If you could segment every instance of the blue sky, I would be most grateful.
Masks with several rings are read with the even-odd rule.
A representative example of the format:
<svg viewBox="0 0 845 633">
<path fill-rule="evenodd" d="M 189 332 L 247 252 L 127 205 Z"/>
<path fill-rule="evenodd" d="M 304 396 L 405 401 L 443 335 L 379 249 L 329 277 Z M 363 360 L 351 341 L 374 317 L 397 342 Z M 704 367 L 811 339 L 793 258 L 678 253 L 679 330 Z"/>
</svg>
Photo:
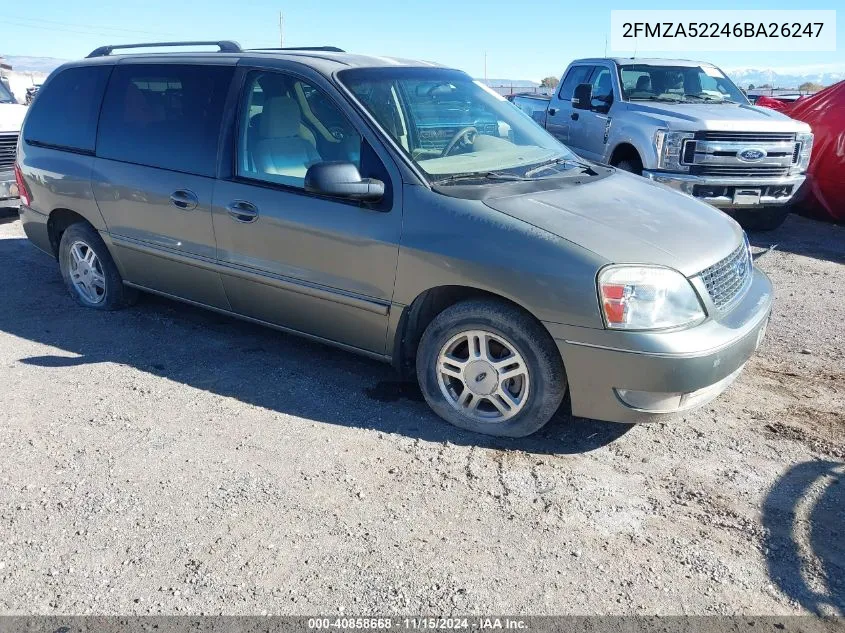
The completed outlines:
<svg viewBox="0 0 845 633">
<path fill-rule="evenodd" d="M 279 10 L 284 14 L 285 46 L 331 44 L 350 51 L 433 60 L 466 70 L 474 76 L 483 77 L 485 53 L 489 78 L 534 79 L 560 74 L 572 58 L 604 55 L 610 8 L 675 9 L 679 8 L 736 9 L 793 9 L 796 5 L 782 0 L 714 1 L 682 7 L 676 2 L 642 1 L 636 8 L 625 2 L 606 6 L 602 2 L 559 0 L 426 0 L 422 2 L 386 0 L 351 2 L 347 0 L 275 1 L 260 0 L 183 2 L 176 0 L 126 0 L 104 3 L 93 0 L 39 0 L 35 3 L 13 3 L 3 9 L 0 54 L 78 58 L 101 44 L 168 39 L 235 39 L 245 46 L 279 46 Z M 845 12 L 839 12 L 836 53 L 696 53 L 691 55 L 727 68 L 756 67 L 830 66 L 830 70 L 845 70 Z M 841 0 L 814 2 L 812 9 L 836 9 L 842 6 Z"/>
</svg>

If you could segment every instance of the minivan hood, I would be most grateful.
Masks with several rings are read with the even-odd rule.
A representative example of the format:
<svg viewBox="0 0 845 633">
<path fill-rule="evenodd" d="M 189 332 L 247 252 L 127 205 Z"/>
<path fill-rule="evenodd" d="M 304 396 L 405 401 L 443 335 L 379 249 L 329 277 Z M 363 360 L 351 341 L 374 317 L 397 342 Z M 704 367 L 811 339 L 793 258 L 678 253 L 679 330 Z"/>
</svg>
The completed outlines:
<svg viewBox="0 0 845 633">
<path fill-rule="evenodd" d="M 486 197 L 483 202 L 491 208 L 531 224 L 598 254 L 610 263 L 640 263 L 666 266 L 692 276 L 730 254 L 742 243 L 743 232 L 737 223 L 713 207 L 641 177 L 617 171 L 609 177 L 562 188 L 525 194 Z"/>
<path fill-rule="evenodd" d="M 27 109 L 25 106 L 18 104 L 6 104 L 0 104 L 0 132 L 19 132 L 21 128 Z"/>
<path fill-rule="evenodd" d="M 648 102 L 626 102 L 628 113 L 641 115 L 654 125 L 670 129 L 695 131 L 704 130 L 762 132 L 811 132 L 808 124 L 793 119 L 772 109 L 743 104 L 679 104 Z"/>
</svg>

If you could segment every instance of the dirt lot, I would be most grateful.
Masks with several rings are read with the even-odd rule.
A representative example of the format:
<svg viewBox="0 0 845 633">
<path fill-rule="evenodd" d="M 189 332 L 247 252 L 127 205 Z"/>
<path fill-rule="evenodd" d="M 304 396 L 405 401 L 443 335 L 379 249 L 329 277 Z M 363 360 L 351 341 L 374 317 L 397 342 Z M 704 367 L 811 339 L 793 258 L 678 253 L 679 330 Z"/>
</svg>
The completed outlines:
<svg viewBox="0 0 845 633">
<path fill-rule="evenodd" d="M 410 613 L 661 614 L 845 612 L 845 228 L 793 217 L 777 232 L 754 235 L 755 252 L 779 244 L 757 262 L 774 280 L 778 296 L 767 339 L 738 382 L 720 400 L 670 423 L 635 427 L 575 419 L 563 411 L 540 435 L 521 441 L 494 441 L 458 431 L 431 415 L 415 389 L 398 384 L 387 367 L 312 343 L 161 299 L 146 297 L 135 308 L 106 315 L 76 307 L 63 288 L 56 264 L 25 241 L 19 222 L 8 219 L 0 228 L 0 613 Z"/>
</svg>

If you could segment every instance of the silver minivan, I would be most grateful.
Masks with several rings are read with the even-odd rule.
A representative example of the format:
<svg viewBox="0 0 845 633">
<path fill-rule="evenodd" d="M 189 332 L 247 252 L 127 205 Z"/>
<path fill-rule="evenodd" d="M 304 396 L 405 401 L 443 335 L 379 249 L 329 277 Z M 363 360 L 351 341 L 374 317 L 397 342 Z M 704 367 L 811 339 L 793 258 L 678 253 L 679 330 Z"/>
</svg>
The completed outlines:
<svg viewBox="0 0 845 633">
<path fill-rule="evenodd" d="M 70 293 L 85 307 L 106 311 L 128 305 L 141 289 L 329 343 L 394 364 L 400 371 L 415 374 L 427 402 L 438 415 L 457 426 L 491 435 L 524 436 L 541 428 L 559 408 L 568 390 L 573 415 L 620 422 L 644 421 L 699 405 L 719 395 L 736 377 L 763 337 L 773 299 L 768 277 L 753 267 L 747 239 L 737 223 L 708 205 L 656 183 L 579 158 L 510 103 L 464 73 L 424 62 L 350 54 L 331 48 L 250 51 L 224 40 L 215 52 L 114 54 L 119 47 L 104 47 L 55 71 L 43 86 L 24 123 L 15 168 L 24 230 L 35 245 L 56 258 Z"/>
</svg>

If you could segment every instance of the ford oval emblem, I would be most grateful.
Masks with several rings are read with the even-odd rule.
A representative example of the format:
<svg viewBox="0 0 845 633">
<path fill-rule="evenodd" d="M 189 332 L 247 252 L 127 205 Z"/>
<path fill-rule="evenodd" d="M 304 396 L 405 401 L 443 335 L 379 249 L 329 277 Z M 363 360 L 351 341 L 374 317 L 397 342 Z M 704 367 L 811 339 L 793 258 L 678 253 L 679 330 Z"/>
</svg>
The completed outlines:
<svg viewBox="0 0 845 633">
<path fill-rule="evenodd" d="M 767 152 L 765 150 L 756 148 L 749 148 L 741 151 L 737 154 L 738 158 L 743 161 L 749 162 L 753 162 L 761 160 L 767 156 Z"/>
</svg>

